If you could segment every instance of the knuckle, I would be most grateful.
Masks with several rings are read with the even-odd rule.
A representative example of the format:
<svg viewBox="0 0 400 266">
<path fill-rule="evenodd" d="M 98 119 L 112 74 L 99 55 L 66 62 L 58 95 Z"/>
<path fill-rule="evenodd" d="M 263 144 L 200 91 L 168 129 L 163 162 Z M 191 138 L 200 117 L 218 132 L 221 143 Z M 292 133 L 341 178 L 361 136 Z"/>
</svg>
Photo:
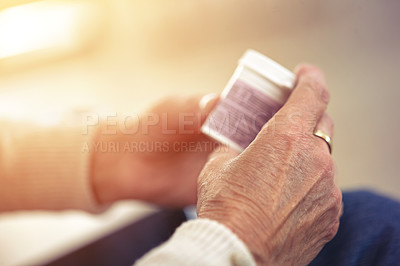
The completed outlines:
<svg viewBox="0 0 400 266">
<path fill-rule="evenodd" d="M 326 86 L 318 79 L 317 79 L 310 75 L 308 75 L 304 77 L 303 81 L 303 85 L 311 91 L 319 101 L 321 101 L 326 104 L 329 102 L 330 98 L 330 94 Z"/>
<path fill-rule="evenodd" d="M 317 82 L 318 85 L 317 86 L 319 87 L 317 91 L 320 93 L 319 98 L 323 103 L 328 104 L 330 100 L 330 93 L 325 86 Z"/>
<path fill-rule="evenodd" d="M 340 190 L 337 186 L 335 186 L 332 191 L 330 197 L 331 204 L 331 208 L 333 211 L 334 218 L 335 217 L 337 217 L 341 210 L 342 202 L 342 194 Z"/>
<path fill-rule="evenodd" d="M 321 156 L 322 164 L 327 164 L 331 166 L 333 166 L 333 160 L 329 150 L 330 148 L 328 143 L 324 140 L 318 137 L 314 136 L 313 137 L 313 141 L 309 142 L 312 143 L 314 150 L 315 153 L 320 155 Z"/>
<path fill-rule="evenodd" d="M 327 152 L 321 152 L 321 150 L 318 145 L 318 149 L 314 149 L 314 160 L 316 164 L 320 169 L 324 178 L 331 178 L 333 179 L 335 172 L 335 168 L 333 159 L 331 155 Z M 326 143 L 321 143 L 323 144 L 326 146 Z M 321 148 L 326 149 L 326 147 Z"/>
<path fill-rule="evenodd" d="M 334 176 L 335 169 L 333 159 L 329 154 L 325 153 L 323 153 L 322 165 L 324 172 L 325 176 L 328 178 L 333 178 Z"/>
<path fill-rule="evenodd" d="M 332 223 L 329 224 L 325 231 L 325 235 L 324 240 L 327 242 L 331 241 L 335 236 L 336 235 L 339 228 L 339 219 L 335 219 Z"/>
<path fill-rule="evenodd" d="M 324 213 L 325 218 L 328 223 L 329 221 L 329 225 L 328 227 L 333 225 L 337 222 L 339 221 L 341 215 L 342 207 L 342 194 L 340 190 L 335 186 L 332 190 L 331 192 L 326 195 L 327 198 L 325 202 L 326 206 Z"/>
</svg>

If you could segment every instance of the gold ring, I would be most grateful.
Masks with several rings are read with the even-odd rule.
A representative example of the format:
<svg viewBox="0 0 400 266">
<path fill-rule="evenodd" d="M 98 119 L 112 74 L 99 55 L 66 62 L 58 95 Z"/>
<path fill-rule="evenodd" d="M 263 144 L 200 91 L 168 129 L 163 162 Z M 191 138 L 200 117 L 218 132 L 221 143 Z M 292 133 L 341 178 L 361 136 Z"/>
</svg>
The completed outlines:
<svg viewBox="0 0 400 266">
<path fill-rule="evenodd" d="M 327 143 L 329 149 L 330 155 L 332 152 L 332 139 L 329 135 L 324 132 L 320 130 L 316 130 L 314 133 L 314 135 L 322 139 Z"/>
</svg>

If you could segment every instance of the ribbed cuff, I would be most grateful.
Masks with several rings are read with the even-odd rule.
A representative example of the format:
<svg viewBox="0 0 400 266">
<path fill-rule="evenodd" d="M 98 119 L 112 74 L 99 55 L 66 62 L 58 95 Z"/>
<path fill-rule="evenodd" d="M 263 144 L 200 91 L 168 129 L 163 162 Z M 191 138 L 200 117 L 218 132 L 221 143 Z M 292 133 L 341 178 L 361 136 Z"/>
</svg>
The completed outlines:
<svg viewBox="0 0 400 266">
<path fill-rule="evenodd" d="M 152 251 L 135 264 L 140 266 L 147 265 L 216 265 L 220 266 L 229 265 L 244 265 L 248 266 L 256 264 L 251 254 L 245 245 L 233 232 L 223 225 L 215 221 L 204 219 L 197 219 L 185 223 L 179 227 L 169 241 Z"/>
</svg>

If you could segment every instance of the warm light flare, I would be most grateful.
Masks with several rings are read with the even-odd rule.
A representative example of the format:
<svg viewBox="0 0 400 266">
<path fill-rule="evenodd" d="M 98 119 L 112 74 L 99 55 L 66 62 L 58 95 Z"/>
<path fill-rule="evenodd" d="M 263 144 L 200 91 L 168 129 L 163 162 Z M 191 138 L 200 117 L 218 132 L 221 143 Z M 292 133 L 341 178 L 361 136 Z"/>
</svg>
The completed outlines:
<svg viewBox="0 0 400 266">
<path fill-rule="evenodd" d="M 9 8 L 0 12 L 0 59 L 28 53 L 30 52 L 48 49 L 67 50 L 74 49 L 81 44 L 87 32 L 87 25 L 93 17 L 93 5 L 88 2 L 64 1 L 42 1 Z"/>
</svg>

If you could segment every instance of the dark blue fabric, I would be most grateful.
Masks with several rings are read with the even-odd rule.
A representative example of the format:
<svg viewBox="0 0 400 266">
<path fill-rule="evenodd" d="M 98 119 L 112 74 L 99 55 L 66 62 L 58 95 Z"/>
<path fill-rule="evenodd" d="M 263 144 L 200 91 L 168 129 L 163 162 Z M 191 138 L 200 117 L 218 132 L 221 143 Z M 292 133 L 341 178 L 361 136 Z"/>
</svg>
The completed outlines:
<svg viewBox="0 0 400 266">
<path fill-rule="evenodd" d="M 346 266 L 361 265 L 400 265 L 400 203 L 385 197 L 366 191 L 351 192 L 343 193 L 344 212 L 340 222 L 339 230 L 335 238 L 324 247 L 318 256 L 314 259 L 310 265 L 342 265 Z"/>
</svg>

